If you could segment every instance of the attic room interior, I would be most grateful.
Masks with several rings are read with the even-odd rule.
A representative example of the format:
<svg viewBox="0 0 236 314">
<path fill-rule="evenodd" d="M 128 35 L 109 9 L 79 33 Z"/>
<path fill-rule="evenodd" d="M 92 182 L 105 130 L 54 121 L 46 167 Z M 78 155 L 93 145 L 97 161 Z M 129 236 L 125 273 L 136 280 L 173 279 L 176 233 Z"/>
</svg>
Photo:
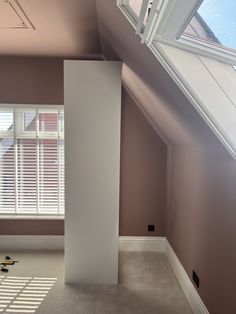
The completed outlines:
<svg viewBox="0 0 236 314">
<path fill-rule="evenodd" d="M 236 39 L 232 31 L 236 25 L 236 4 L 231 0 L 220 2 L 213 0 L 40 0 L 0 0 L 0 265 L 0 313 L 19 313 L 144 314 L 236 314 L 234 290 L 236 254 L 235 245 L 236 239 L 235 216 L 236 194 L 234 188 L 236 181 Z"/>
</svg>

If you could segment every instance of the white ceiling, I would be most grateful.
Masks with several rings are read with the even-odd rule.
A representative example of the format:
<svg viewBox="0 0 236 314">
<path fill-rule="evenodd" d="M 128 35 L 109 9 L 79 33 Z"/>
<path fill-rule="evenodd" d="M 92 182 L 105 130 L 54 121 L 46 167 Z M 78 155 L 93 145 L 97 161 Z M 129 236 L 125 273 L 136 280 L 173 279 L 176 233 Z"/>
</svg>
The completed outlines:
<svg viewBox="0 0 236 314">
<path fill-rule="evenodd" d="M 20 5 L 17 0 L 0 0 L 0 29 L 22 29 L 35 29 L 33 25 L 30 21 L 23 9 Z"/>
<path fill-rule="evenodd" d="M 7 2 L 4 0 L 0 0 L 0 55 L 51 56 L 76 57 L 87 57 L 91 54 L 100 54 L 100 42 L 99 33 L 97 25 L 96 0 L 10 0 Z M 17 12 L 13 11 L 17 8 Z"/>
</svg>

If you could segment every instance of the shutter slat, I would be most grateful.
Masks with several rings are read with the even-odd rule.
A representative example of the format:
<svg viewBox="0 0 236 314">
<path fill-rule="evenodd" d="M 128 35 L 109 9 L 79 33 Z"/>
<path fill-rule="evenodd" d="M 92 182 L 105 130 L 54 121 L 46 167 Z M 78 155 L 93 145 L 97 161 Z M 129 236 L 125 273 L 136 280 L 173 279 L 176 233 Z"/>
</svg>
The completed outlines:
<svg viewBox="0 0 236 314">
<path fill-rule="evenodd" d="M 17 212 L 22 213 L 26 212 L 29 206 L 33 212 L 36 212 L 37 208 L 37 166 L 36 147 L 36 143 L 37 145 L 36 139 L 17 139 L 17 168 L 18 178 L 17 183 L 18 197 L 17 196 L 18 205 Z"/>
<path fill-rule="evenodd" d="M 14 138 L 2 138 L 0 141 L 0 212 L 9 213 L 15 213 L 15 184 L 14 161 Z M 13 119 L 12 121 L 7 120 L 5 123 L 1 124 L 0 129 L 6 128 L 7 125 L 10 125 L 10 122 L 13 123 Z M 0 124 L 4 117 L 0 111 Z"/>
<path fill-rule="evenodd" d="M 42 212 L 47 213 L 51 212 L 52 208 L 56 211 L 58 210 L 59 200 L 58 182 L 59 178 L 58 167 L 58 139 L 40 139 L 39 142 L 39 202 L 39 212 L 42 213 Z M 56 124 L 54 123 L 50 126 L 47 120 L 48 126 L 47 124 L 47 129 L 53 129 Z M 55 118 L 57 121 L 57 116 Z"/>
</svg>

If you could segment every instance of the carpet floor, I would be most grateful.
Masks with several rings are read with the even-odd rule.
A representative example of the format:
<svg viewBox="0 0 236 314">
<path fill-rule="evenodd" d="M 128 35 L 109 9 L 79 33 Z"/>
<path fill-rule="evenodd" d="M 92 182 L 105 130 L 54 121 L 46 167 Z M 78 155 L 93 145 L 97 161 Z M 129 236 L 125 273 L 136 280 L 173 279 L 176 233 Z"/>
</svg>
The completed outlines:
<svg viewBox="0 0 236 314">
<path fill-rule="evenodd" d="M 20 262 L 13 266 L 9 266 L 9 273 L 0 273 L 0 313 L 7 314 L 11 313 L 64 314 L 190 314 L 192 312 L 186 299 L 164 254 L 158 253 L 120 252 L 119 261 L 119 285 L 115 286 L 97 286 L 83 285 L 73 286 L 64 284 L 64 259 L 63 252 L 51 252 L 25 251 L 27 252 L 16 251 L 12 252 L 0 251 L 0 259 L 8 255 Z"/>
</svg>

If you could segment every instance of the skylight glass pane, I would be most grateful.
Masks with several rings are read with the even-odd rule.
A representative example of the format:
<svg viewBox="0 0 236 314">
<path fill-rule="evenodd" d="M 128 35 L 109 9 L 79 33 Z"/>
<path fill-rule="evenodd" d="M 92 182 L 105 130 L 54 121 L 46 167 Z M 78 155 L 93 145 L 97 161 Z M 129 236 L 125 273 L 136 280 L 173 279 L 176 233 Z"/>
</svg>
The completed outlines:
<svg viewBox="0 0 236 314">
<path fill-rule="evenodd" d="M 129 5 L 135 13 L 137 16 L 138 17 L 139 17 L 143 1 L 144 0 L 129 0 Z M 152 0 L 149 0 L 147 9 L 144 20 L 144 24 L 146 24 L 147 20 L 148 17 L 152 6 L 153 2 Z"/>
<path fill-rule="evenodd" d="M 142 4 L 142 0 L 129 0 L 129 5 L 133 10 L 135 12 L 138 17 L 141 9 Z"/>
<path fill-rule="evenodd" d="M 236 49 L 236 38 L 235 34 L 236 24 L 236 1 L 234 0 L 218 1 L 220 0 L 204 0 L 196 13 L 186 28 L 183 34 L 189 36 L 197 38 L 211 44 L 218 45 L 226 47 L 224 48 Z"/>
</svg>

